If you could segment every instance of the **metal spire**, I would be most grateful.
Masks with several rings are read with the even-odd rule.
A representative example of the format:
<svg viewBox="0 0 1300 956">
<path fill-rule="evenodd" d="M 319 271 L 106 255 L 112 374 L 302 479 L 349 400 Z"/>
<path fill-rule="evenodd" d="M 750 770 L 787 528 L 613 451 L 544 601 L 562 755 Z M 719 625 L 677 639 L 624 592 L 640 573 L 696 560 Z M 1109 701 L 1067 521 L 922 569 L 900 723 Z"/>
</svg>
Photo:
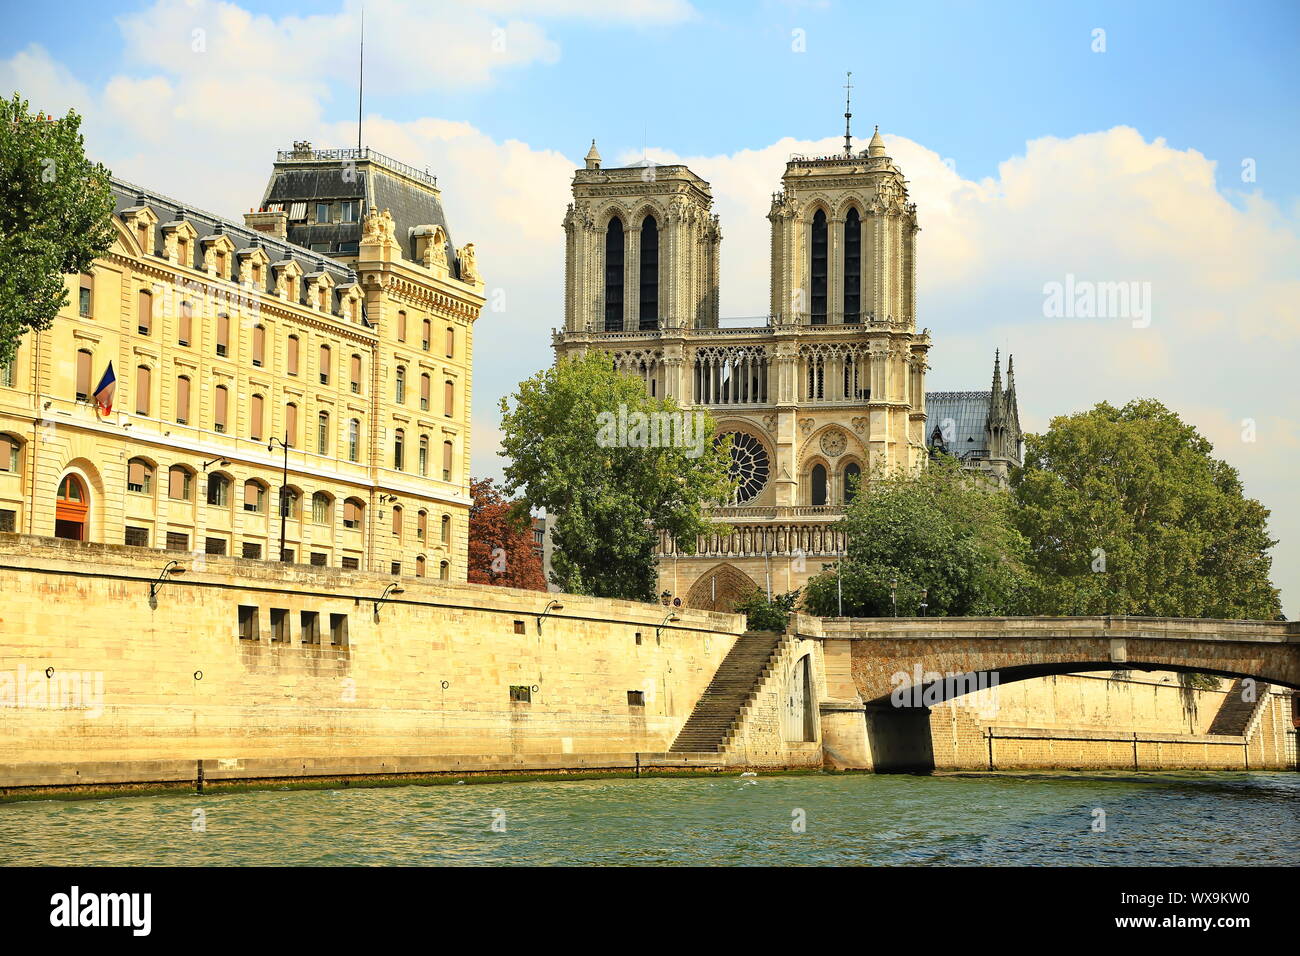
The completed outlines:
<svg viewBox="0 0 1300 956">
<path fill-rule="evenodd" d="M 846 157 L 851 156 L 851 136 L 850 123 L 852 115 L 850 105 L 850 99 L 852 86 L 851 81 L 851 70 L 846 75 L 846 107 L 845 118 L 846 122 L 845 141 L 845 145 L 844 149 Z"/>
<path fill-rule="evenodd" d="M 358 88 L 358 137 L 357 146 L 359 152 L 362 148 L 362 105 L 364 74 L 364 7 L 362 7 L 361 14 L 360 37 L 359 73 Z"/>
</svg>

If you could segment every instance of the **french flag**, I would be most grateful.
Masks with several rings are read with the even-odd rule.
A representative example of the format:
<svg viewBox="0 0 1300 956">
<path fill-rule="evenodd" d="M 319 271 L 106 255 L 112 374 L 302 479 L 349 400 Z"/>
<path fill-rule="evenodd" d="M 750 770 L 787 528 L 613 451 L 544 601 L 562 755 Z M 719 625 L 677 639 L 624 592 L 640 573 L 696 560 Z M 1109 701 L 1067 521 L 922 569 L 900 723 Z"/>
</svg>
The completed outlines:
<svg viewBox="0 0 1300 956">
<path fill-rule="evenodd" d="M 111 360 L 98 386 L 92 396 L 98 406 L 101 415 L 109 415 L 112 410 L 112 404 L 116 386 L 116 380 Z"/>
</svg>

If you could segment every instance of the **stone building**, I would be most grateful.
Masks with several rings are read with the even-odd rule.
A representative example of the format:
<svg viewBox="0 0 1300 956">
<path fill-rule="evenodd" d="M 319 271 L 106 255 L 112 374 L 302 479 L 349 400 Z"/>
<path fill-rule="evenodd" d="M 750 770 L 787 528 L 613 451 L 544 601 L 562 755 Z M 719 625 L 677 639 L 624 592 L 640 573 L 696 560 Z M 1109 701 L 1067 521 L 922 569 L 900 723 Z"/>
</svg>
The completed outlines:
<svg viewBox="0 0 1300 956">
<path fill-rule="evenodd" d="M 469 419 L 473 326 L 484 301 L 471 246 L 452 251 L 433 178 L 368 150 L 315 151 L 300 143 L 277 161 L 264 203 L 238 224 L 115 178 L 114 245 L 87 274 L 69 277 L 71 301 L 47 331 L 28 334 L 10 365 L 0 370 L 0 530 L 161 549 L 273 560 L 280 554 L 286 561 L 464 581 L 469 498 Z M 117 380 L 111 408 L 95 399 L 110 367 Z"/>
<path fill-rule="evenodd" d="M 681 164 L 604 168 L 594 141 L 583 168 L 575 171 L 566 229 L 565 327 L 552 338 L 558 358 L 596 348 L 612 353 L 616 365 L 643 378 L 649 395 L 671 397 L 687 409 L 708 409 L 733 441 L 733 473 L 740 483 L 734 500 L 712 513 L 734 533 L 706 536 L 690 556 L 668 539 L 661 541 L 661 585 L 695 607 L 725 609 L 742 593 L 757 586 L 779 593 L 799 587 L 842 552 L 842 534 L 834 527 L 861 476 L 875 468 L 917 467 L 927 459 L 925 383 L 930 336 L 916 324 L 916 213 L 902 172 L 891 159 L 877 130 L 866 150 L 853 151 L 848 134 L 843 154 L 790 159 L 771 205 L 770 314 L 738 325 L 720 321 L 718 311 L 720 226 L 708 183 Z"/>
<path fill-rule="evenodd" d="M 1023 440 L 1020 426 L 1012 357 L 1008 362 L 1006 388 L 1002 384 L 1000 356 L 996 354 L 991 391 L 928 392 L 926 398 L 929 431 L 926 442 L 932 456 L 943 453 L 955 456 L 965 469 L 985 476 L 998 487 L 1007 488 L 1012 467 L 1023 465 Z"/>
</svg>

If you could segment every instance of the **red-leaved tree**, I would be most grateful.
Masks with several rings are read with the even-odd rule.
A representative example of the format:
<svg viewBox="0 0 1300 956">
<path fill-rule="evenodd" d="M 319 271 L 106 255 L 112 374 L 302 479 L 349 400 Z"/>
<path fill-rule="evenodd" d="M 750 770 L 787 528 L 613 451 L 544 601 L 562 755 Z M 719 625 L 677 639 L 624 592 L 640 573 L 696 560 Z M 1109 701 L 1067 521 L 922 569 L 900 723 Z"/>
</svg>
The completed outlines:
<svg viewBox="0 0 1300 956">
<path fill-rule="evenodd" d="M 470 510 L 468 556 L 468 582 L 545 591 L 547 587 L 541 559 L 535 550 L 531 519 L 525 503 L 507 500 L 489 479 L 471 481 L 472 506 Z"/>
</svg>

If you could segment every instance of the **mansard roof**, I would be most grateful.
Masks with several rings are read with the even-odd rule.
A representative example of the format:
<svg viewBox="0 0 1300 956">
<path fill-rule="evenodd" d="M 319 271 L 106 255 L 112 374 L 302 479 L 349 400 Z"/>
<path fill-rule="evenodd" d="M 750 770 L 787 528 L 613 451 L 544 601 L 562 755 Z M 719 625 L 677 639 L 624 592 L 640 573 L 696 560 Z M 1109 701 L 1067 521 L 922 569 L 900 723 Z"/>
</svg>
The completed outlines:
<svg viewBox="0 0 1300 956">
<path fill-rule="evenodd" d="M 928 447 L 944 444 L 949 453 L 962 458 L 970 452 L 986 453 L 988 449 L 988 435 L 985 427 L 989 417 L 991 391 L 947 391 L 927 392 L 925 397 L 927 418 L 925 440 Z M 944 433 L 944 422 L 950 419 L 954 422 L 950 440 Z"/>
</svg>

